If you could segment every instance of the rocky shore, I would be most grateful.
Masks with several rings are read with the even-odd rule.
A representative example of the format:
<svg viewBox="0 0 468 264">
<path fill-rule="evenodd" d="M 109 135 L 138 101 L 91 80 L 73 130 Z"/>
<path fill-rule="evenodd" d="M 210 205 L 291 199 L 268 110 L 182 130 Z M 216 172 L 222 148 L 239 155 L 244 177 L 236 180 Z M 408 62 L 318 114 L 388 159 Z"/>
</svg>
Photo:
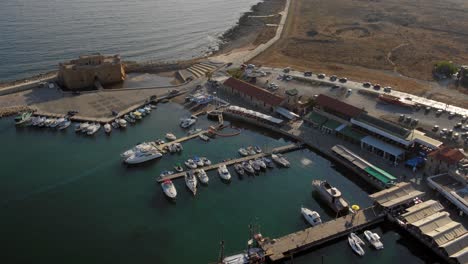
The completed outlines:
<svg viewBox="0 0 468 264">
<path fill-rule="evenodd" d="M 0 110 L 0 118 L 9 116 L 14 115 L 21 112 L 31 111 L 35 111 L 36 110 L 32 108 L 27 106 L 14 106 L 10 107 L 2 108 Z"/>
</svg>

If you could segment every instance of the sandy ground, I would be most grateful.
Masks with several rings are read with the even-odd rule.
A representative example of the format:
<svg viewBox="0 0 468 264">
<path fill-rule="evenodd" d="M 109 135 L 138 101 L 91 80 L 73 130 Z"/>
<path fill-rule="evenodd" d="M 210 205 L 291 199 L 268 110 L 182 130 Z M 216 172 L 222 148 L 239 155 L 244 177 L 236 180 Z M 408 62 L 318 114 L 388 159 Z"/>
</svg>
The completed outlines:
<svg viewBox="0 0 468 264">
<path fill-rule="evenodd" d="M 253 64 L 280 67 L 291 66 L 299 70 L 309 70 L 348 77 L 358 81 L 369 81 L 391 86 L 402 91 L 425 96 L 463 106 L 468 108 L 468 98 L 464 96 L 453 96 L 461 94 L 455 90 L 448 92 L 446 88 L 442 91 L 436 83 L 426 81 L 433 79 L 430 72 L 435 61 L 446 59 L 462 64 L 468 62 L 468 50 L 466 44 L 468 40 L 468 3 L 456 0 L 443 1 L 425 0 L 393 0 L 388 1 L 340 0 L 319 1 L 315 0 L 296 0 L 291 3 L 290 12 L 282 38 L 269 49 L 253 60 Z"/>
</svg>

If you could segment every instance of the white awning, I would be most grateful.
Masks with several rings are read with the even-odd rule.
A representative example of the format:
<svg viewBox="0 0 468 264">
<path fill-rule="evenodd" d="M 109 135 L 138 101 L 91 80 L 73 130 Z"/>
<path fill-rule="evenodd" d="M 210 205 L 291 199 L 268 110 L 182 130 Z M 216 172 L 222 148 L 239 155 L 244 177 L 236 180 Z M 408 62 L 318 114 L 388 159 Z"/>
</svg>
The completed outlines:
<svg viewBox="0 0 468 264">
<path fill-rule="evenodd" d="M 404 150 L 389 144 L 374 137 L 370 136 L 367 136 L 363 138 L 362 137 L 361 142 L 383 151 L 396 157 L 400 156 L 406 152 Z"/>
<path fill-rule="evenodd" d="M 443 142 L 437 140 L 430 137 L 429 137 L 422 132 L 417 130 L 415 130 L 410 134 L 409 138 L 413 140 L 415 142 L 433 149 L 436 149 L 440 147 L 443 143 Z"/>
<path fill-rule="evenodd" d="M 277 107 L 275 111 L 281 115 L 285 117 L 290 120 L 296 119 L 299 118 L 299 115 L 295 114 L 295 113 L 288 110 L 282 107 Z"/>
</svg>

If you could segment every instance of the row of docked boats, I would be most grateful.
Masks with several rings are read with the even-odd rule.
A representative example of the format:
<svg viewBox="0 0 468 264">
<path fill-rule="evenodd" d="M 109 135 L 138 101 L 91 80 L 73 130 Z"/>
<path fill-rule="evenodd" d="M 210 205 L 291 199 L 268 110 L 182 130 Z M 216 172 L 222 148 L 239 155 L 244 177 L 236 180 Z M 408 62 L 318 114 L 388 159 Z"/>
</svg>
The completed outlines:
<svg viewBox="0 0 468 264">
<path fill-rule="evenodd" d="M 154 142 L 143 142 L 128 150 L 122 153 L 121 156 L 123 159 L 124 163 L 131 164 L 137 164 L 145 162 L 156 159 L 162 157 L 162 155 L 159 151 Z"/>
<path fill-rule="evenodd" d="M 239 154 L 244 157 L 252 155 L 254 155 L 262 153 L 262 149 L 258 146 L 249 146 L 245 148 L 243 147 L 238 150 Z"/>
<path fill-rule="evenodd" d="M 192 169 L 194 169 L 202 167 L 211 165 L 212 163 L 210 160 L 205 157 L 201 157 L 193 156 L 195 157 L 191 158 L 184 162 L 187 168 Z"/>
<path fill-rule="evenodd" d="M 365 252 L 363 247 L 365 246 L 365 242 L 358 236 L 354 233 L 353 232 L 349 234 L 348 239 L 348 243 L 354 252 L 360 256 L 364 256 Z M 371 244 L 373 248 L 379 250 L 384 248 L 383 244 L 380 240 L 380 236 L 376 233 L 366 230 L 365 232 L 364 230 L 364 235 L 367 241 Z"/>
<path fill-rule="evenodd" d="M 250 160 L 239 163 L 234 164 L 234 168 L 237 173 L 242 176 L 246 174 L 256 174 L 260 171 L 265 170 L 268 168 L 273 168 L 274 166 L 272 161 L 268 158 L 264 157 L 254 159 Z"/>
<path fill-rule="evenodd" d="M 61 117 L 63 118 L 50 118 L 38 116 L 30 117 L 30 121 L 29 125 L 36 127 L 43 127 L 54 128 L 59 130 L 63 130 L 67 128 L 71 125 L 71 121 L 67 118 Z"/>
</svg>

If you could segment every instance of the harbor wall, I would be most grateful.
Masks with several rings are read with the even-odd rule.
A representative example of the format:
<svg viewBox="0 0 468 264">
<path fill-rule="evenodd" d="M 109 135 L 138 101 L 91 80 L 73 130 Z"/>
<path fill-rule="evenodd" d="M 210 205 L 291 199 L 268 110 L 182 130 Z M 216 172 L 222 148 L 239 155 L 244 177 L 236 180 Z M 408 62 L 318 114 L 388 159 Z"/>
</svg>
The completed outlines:
<svg viewBox="0 0 468 264">
<path fill-rule="evenodd" d="M 7 85 L 1 88 L 0 89 L 0 96 L 4 95 L 23 91 L 35 88 L 39 86 L 41 82 L 54 82 L 58 79 L 57 78 L 56 72 L 55 74 L 51 74 L 47 76 L 33 80 L 24 82 L 18 81 L 12 83 L 11 85 Z"/>
</svg>

